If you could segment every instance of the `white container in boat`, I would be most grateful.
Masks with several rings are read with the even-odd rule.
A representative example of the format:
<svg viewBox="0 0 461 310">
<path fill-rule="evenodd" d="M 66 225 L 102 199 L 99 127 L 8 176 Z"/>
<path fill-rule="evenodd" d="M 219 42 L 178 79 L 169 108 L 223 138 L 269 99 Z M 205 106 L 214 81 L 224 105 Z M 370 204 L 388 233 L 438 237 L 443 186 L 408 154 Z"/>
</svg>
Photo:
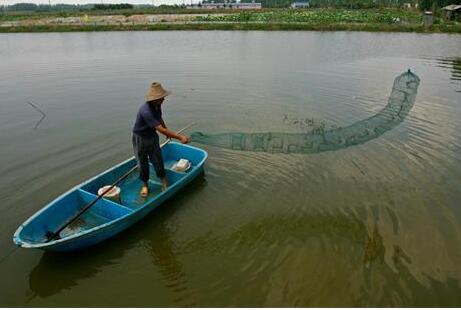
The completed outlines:
<svg viewBox="0 0 461 310">
<path fill-rule="evenodd" d="M 191 165 L 191 163 L 186 159 L 181 159 L 175 164 L 174 169 L 175 170 L 181 172 L 183 172 L 189 169 Z"/>
<path fill-rule="evenodd" d="M 120 202 L 120 193 L 121 191 L 119 187 L 115 186 L 113 188 L 106 193 L 105 193 L 103 197 L 111 200 L 116 202 Z M 101 187 L 98 191 L 98 196 L 99 196 L 104 193 L 107 189 L 111 187 L 111 185 Z"/>
</svg>

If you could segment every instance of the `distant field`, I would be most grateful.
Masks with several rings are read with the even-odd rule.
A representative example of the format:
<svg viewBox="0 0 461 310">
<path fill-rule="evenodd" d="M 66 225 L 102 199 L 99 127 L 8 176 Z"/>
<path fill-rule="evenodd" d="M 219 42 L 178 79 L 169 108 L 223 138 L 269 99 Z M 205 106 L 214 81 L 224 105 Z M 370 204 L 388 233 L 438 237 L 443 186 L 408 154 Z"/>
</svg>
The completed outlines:
<svg viewBox="0 0 461 310">
<path fill-rule="evenodd" d="M 448 32 L 461 33 L 461 23 L 449 22 L 439 17 L 435 17 L 433 26 L 423 26 L 423 17 L 421 12 L 413 10 L 406 10 L 391 8 L 350 10 L 346 9 L 331 9 L 319 8 L 303 10 L 281 9 L 269 9 L 249 11 L 179 9 L 166 11 L 156 10 L 134 10 L 100 11 L 65 13 L 38 13 L 6 14 L 0 17 L 0 32 L 31 32 L 90 31 L 129 30 L 328 30 L 373 31 L 434 32 Z"/>
<path fill-rule="evenodd" d="M 224 9 L 220 10 L 200 9 L 172 8 L 158 8 L 136 9 L 108 10 L 94 10 L 74 11 L 58 12 L 52 11 L 48 12 L 44 11 L 40 12 L 10 11 L 0 12 L 0 21 L 10 21 L 30 19 L 54 18 L 57 17 L 67 17 L 82 16 L 119 15 L 129 16 L 133 15 L 162 14 L 204 14 L 227 13 L 237 13 L 241 10 L 236 10 Z"/>
<path fill-rule="evenodd" d="M 421 12 L 415 11 L 392 9 L 368 9 L 356 10 L 334 9 L 311 9 L 309 10 L 279 10 L 260 12 L 243 12 L 222 16 L 209 15 L 198 20 L 205 21 L 236 22 L 301 22 L 318 24 L 319 23 L 383 23 L 387 24 L 406 23 L 422 23 L 422 17 Z"/>
</svg>

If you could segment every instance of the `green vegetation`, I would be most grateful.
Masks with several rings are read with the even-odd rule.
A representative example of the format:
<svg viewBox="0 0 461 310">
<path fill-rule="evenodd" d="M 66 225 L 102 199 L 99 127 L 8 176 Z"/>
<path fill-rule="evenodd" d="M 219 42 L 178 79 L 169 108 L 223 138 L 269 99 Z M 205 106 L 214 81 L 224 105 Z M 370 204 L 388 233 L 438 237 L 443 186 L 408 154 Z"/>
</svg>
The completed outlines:
<svg viewBox="0 0 461 310">
<path fill-rule="evenodd" d="M 134 25 L 49 25 L 7 27 L 0 27 L 0 32 L 73 32 L 96 31 L 145 31 L 168 30 L 250 30 L 273 31 L 305 30 L 320 31 L 362 31 L 385 32 L 424 32 L 431 33 L 435 32 L 456 33 L 461 33 L 461 24 L 451 25 L 434 25 L 429 27 L 425 27 L 421 25 L 406 25 L 384 24 L 347 24 L 343 23 L 327 24 L 291 23 L 160 23 L 156 24 Z"/>
<path fill-rule="evenodd" d="M 455 4 L 459 3 L 459 1 L 453 0 L 422 0 L 418 3 L 420 3 L 420 6 L 421 10 L 431 10 L 435 12 L 437 12 L 439 8 L 441 8 L 451 4 Z"/>
<path fill-rule="evenodd" d="M 319 8 L 323 7 L 334 8 L 362 9 L 367 8 L 397 7 L 403 7 L 403 3 L 409 3 L 413 4 L 416 3 L 416 0 L 296 0 L 300 2 L 304 1 L 308 1 L 311 8 Z M 260 2 L 264 8 L 286 8 L 290 6 L 293 0 L 259 0 L 256 2 Z M 251 2 L 251 0 L 244 0 L 241 2 Z M 206 2 L 210 2 L 213 0 L 208 0 Z M 433 1 L 431 0 L 424 0 L 427 1 Z"/>
<path fill-rule="evenodd" d="M 212 14 L 225 13 L 227 14 L 240 12 L 240 10 L 221 9 L 217 10 L 203 9 L 188 9 L 182 6 L 176 6 L 162 5 L 158 7 L 145 7 L 137 6 L 132 9 L 117 9 L 116 11 L 108 9 L 100 10 L 88 5 L 83 5 L 77 10 L 74 5 L 72 10 L 64 9 L 66 10 L 59 10 L 54 8 L 60 5 L 53 5 L 51 9 L 23 11 L 19 10 L 10 10 L 10 9 L 2 11 L 0 5 L 0 22 L 4 21 L 27 20 L 33 20 L 45 18 L 66 17 L 74 16 L 75 17 L 88 15 L 89 16 L 100 16 L 118 14 L 127 16 L 136 15 L 159 14 Z"/>
<path fill-rule="evenodd" d="M 446 32 L 461 33 L 461 24 L 454 21 L 448 21 L 438 15 L 434 16 L 434 25 L 427 27 L 423 26 L 422 13 L 416 10 L 407 10 L 392 8 L 359 9 L 329 8 L 320 8 L 296 10 L 290 9 L 266 9 L 249 11 L 245 10 L 193 10 L 180 7 L 162 6 L 157 8 L 117 9 L 116 13 L 107 7 L 103 10 L 95 10 L 72 12 L 5 12 L 8 14 L 0 14 L 0 32 L 41 32 L 82 31 L 137 30 L 320 30 L 331 31 L 335 30 L 356 31 L 383 31 Z M 134 16 L 140 14 L 174 14 L 164 18 L 157 18 L 157 22 L 153 22 L 151 18 Z M 184 18 L 185 13 L 200 13 L 204 16 Z M 61 19 L 52 20 L 58 17 L 81 17 L 65 21 Z M 113 15 L 109 18 L 103 18 L 105 15 Z"/>
<path fill-rule="evenodd" d="M 397 23 L 420 23 L 422 20 L 421 14 L 416 11 L 389 9 L 347 10 L 345 9 L 312 9 L 308 10 L 277 10 L 262 12 L 241 12 L 236 14 L 224 15 L 210 15 L 203 17 L 197 17 L 197 21 L 216 22 L 254 22 L 277 23 L 283 22 L 290 23 L 307 23 L 318 24 L 341 23 L 369 23 L 373 24 L 378 23 L 390 24 Z"/>
<path fill-rule="evenodd" d="M 27 13 L 36 12 L 47 12 L 51 11 L 58 12 L 70 12 L 82 10 L 90 10 L 94 6 L 89 4 L 83 5 L 59 4 L 52 5 L 44 4 L 39 4 L 39 5 L 32 3 L 17 3 L 12 5 L 6 6 L 0 6 L 0 11 L 7 12 L 23 12 Z"/>
<path fill-rule="evenodd" d="M 390 8 L 388 7 L 400 8 L 404 7 L 404 4 L 408 3 L 413 6 L 418 3 L 421 10 L 436 10 L 437 8 L 441 8 L 450 4 L 460 3 L 455 0 L 296 0 L 299 1 L 308 1 L 311 8 L 339 8 L 356 9 L 379 8 Z M 258 0 L 262 5 L 263 8 L 285 8 L 289 7 L 293 0 Z M 251 0 L 244 0 L 241 2 L 251 2 Z M 213 0 L 208 0 L 204 2 L 210 2 Z"/>
<path fill-rule="evenodd" d="M 93 8 L 93 10 L 118 10 L 129 9 L 133 9 L 134 7 L 135 6 L 131 4 L 127 4 L 121 3 L 123 4 L 95 4 Z"/>
</svg>

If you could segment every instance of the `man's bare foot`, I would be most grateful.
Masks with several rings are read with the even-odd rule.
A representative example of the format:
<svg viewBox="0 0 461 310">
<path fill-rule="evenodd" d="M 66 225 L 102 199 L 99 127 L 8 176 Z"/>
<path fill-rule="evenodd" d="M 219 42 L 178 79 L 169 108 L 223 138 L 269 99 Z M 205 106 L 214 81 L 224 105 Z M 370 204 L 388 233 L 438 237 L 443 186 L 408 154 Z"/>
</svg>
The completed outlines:
<svg viewBox="0 0 461 310">
<path fill-rule="evenodd" d="M 148 187 L 144 185 L 145 186 L 142 186 L 140 193 L 141 197 L 145 197 L 144 198 L 148 196 L 149 192 L 149 191 Z"/>
<path fill-rule="evenodd" d="M 166 191 L 167 187 L 168 186 L 166 177 L 165 177 L 163 178 L 162 179 L 162 191 Z"/>
</svg>

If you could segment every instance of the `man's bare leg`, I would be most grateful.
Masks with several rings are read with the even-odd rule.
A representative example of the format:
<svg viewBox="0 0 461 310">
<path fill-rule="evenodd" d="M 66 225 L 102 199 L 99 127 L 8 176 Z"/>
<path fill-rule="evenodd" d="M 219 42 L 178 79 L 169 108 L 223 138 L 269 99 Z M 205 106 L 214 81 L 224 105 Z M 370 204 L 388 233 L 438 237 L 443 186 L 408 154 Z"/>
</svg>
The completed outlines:
<svg viewBox="0 0 461 310">
<path fill-rule="evenodd" d="M 162 179 L 162 191 L 166 191 L 168 185 L 167 180 L 166 176 L 165 178 L 164 176 Z"/>
</svg>

